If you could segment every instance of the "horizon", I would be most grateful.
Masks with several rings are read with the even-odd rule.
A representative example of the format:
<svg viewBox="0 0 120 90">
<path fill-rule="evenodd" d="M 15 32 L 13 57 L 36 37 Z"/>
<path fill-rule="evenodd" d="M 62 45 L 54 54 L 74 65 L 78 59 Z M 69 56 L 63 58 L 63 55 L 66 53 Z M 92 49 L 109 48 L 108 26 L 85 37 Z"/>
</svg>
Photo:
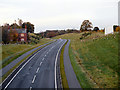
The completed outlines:
<svg viewBox="0 0 120 90">
<path fill-rule="evenodd" d="M 23 22 L 29 22 L 35 25 L 35 31 L 33 32 L 37 33 L 42 32 L 46 30 L 62 30 L 71 29 L 75 29 L 79 30 L 81 25 L 84 20 L 88 20 L 93 23 L 93 27 L 99 27 L 100 29 L 108 27 L 115 25 L 118 25 L 118 2 L 119 0 L 79 0 L 50 0 L 52 1 L 46 0 L 40 0 L 42 1 L 34 0 L 29 0 L 23 1 L 25 0 L 18 1 L 14 0 L 8 1 L 10 0 L 1 0 L 0 7 L 1 14 L 0 19 L 1 17 L 0 24 L 1 25 L 5 24 L 3 23 L 7 23 L 11 24 L 15 22 L 13 21 L 16 20 L 19 18 L 23 20 Z"/>
</svg>

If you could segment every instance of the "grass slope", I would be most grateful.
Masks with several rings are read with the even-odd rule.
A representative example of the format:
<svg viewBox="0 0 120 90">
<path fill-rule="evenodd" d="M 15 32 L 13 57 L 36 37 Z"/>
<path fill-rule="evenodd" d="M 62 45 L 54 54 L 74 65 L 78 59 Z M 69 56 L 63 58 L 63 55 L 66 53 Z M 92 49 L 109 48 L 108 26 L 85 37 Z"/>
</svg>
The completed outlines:
<svg viewBox="0 0 120 90">
<path fill-rule="evenodd" d="M 57 39 L 59 38 L 66 39 L 70 39 L 71 41 L 71 43 L 69 49 L 69 53 L 71 61 L 73 67 L 77 77 L 80 83 L 83 88 L 114 88 L 118 87 L 118 34 L 116 33 L 112 35 L 112 34 L 106 36 L 102 33 L 100 33 L 96 32 L 98 33 L 93 33 L 85 38 L 81 40 L 80 39 L 83 33 L 75 33 L 67 34 L 55 37 L 53 38 Z"/>
<path fill-rule="evenodd" d="M 15 71 L 15 68 L 19 67 L 20 64 L 23 64 L 21 63 L 29 58 L 27 57 L 29 57 L 40 49 L 46 46 L 48 45 L 46 45 L 44 46 L 43 46 L 37 49 L 25 57 L 19 62 L 8 71 L 0 80 L 0 83 L 5 80 L 8 76 L 9 74 L 13 72 L 14 69 Z M 40 44 L 39 45 L 47 43 L 48 42 L 52 40 L 47 40 L 45 41 L 44 41 Z M 36 47 L 35 45 L 34 49 Z M 45 40 L 45 39 L 44 38 L 44 40 Z M 38 46 L 38 45 L 37 45 L 37 46 Z"/>
<path fill-rule="evenodd" d="M 34 48 L 44 44 L 53 40 L 49 39 L 44 39 L 46 38 L 40 40 L 39 44 L 34 44 L 36 45 L 32 44 L 34 45 L 30 44 L 21 44 L 17 45 L 13 44 L 9 45 L 3 45 L 2 48 L 2 61 L 0 61 L 2 63 L 2 67 L 4 67 L 17 58 L 28 51 L 33 49 Z"/>
</svg>

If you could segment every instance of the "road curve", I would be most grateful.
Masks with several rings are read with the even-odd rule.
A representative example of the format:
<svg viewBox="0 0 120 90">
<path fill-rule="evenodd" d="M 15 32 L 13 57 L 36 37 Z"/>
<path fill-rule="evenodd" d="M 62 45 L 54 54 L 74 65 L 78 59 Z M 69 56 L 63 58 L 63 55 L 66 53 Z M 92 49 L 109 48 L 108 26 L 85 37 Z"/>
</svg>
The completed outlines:
<svg viewBox="0 0 120 90">
<path fill-rule="evenodd" d="M 3 88 L 30 88 L 28 89 L 37 88 L 55 88 L 55 65 L 56 57 L 61 46 L 65 44 L 66 40 L 59 39 L 59 40 L 43 48 L 38 52 L 30 58 L 29 59 L 17 72 L 10 80 L 7 80 L 7 82 L 3 83 Z"/>
<path fill-rule="evenodd" d="M 65 47 L 64 52 L 64 67 L 67 79 L 69 88 L 81 88 L 79 83 L 77 79 L 72 66 L 71 63 L 69 56 L 69 51 L 68 53 L 69 48 L 70 40 L 69 40 Z"/>
<path fill-rule="evenodd" d="M 28 55 L 39 48 L 48 44 L 52 42 L 48 42 L 48 43 L 45 44 L 35 48 L 25 53 L 10 63 L 6 66 L 4 68 L 0 69 L 0 72 L 3 72 L 1 73 L 0 74 L 0 78 L 1 77 L 6 74 L 9 70 L 19 62 Z M 51 41 L 53 42 L 55 41 Z"/>
</svg>

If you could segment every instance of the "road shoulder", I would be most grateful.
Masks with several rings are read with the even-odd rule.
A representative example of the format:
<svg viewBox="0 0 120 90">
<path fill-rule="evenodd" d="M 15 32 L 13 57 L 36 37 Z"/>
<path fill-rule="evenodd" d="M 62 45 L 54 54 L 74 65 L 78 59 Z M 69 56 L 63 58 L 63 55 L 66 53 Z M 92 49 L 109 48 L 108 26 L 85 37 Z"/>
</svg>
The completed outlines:
<svg viewBox="0 0 120 90">
<path fill-rule="evenodd" d="M 66 46 L 65 45 L 64 54 L 64 67 L 67 79 L 69 87 L 70 88 L 81 88 L 81 87 L 78 81 L 72 66 L 71 63 L 69 56 L 69 51 L 68 53 L 70 41 L 69 39 L 68 42 Z"/>
</svg>

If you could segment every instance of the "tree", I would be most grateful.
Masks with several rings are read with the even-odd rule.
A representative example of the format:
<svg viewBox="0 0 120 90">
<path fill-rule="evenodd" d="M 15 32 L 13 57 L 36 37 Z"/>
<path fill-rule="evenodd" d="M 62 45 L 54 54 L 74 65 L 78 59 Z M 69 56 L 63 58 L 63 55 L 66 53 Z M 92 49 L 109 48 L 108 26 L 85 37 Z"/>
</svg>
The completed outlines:
<svg viewBox="0 0 120 90">
<path fill-rule="evenodd" d="M 20 26 L 15 23 L 14 23 L 9 26 L 13 28 L 12 29 L 20 28 Z"/>
<path fill-rule="evenodd" d="M 98 31 L 100 29 L 98 27 L 94 27 L 93 31 Z"/>
<path fill-rule="evenodd" d="M 91 22 L 88 20 L 84 20 L 82 23 L 82 24 L 80 28 L 81 31 L 85 31 L 89 30 L 93 27 Z"/>
<path fill-rule="evenodd" d="M 22 27 L 22 23 L 23 23 L 22 19 L 19 19 L 18 17 L 18 23 L 20 27 Z"/>
<path fill-rule="evenodd" d="M 114 31 L 116 31 L 116 29 L 118 26 L 119 25 L 114 25 L 113 28 Z"/>
<path fill-rule="evenodd" d="M 8 30 L 9 24 L 4 24 L 6 25 L 2 26 L 2 40 L 4 44 L 7 44 L 9 41 Z"/>
<path fill-rule="evenodd" d="M 27 28 L 27 33 L 30 32 L 30 33 L 34 33 L 34 25 L 29 22 L 26 22 L 22 24 L 22 28 L 28 27 Z"/>
<path fill-rule="evenodd" d="M 120 26 L 116 27 L 115 31 L 117 32 L 120 31 Z"/>
</svg>

